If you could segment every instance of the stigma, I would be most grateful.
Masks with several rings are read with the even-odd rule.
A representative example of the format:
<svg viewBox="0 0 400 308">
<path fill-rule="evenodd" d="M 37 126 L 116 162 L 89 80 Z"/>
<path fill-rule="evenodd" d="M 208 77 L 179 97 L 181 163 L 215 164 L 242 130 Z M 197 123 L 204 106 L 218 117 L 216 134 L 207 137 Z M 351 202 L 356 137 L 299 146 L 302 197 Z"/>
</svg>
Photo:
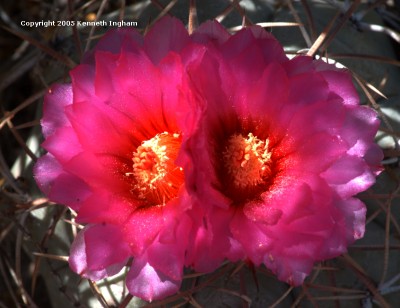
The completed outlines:
<svg viewBox="0 0 400 308">
<path fill-rule="evenodd" d="M 229 138 L 223 154 L 224 168 L 231 179 L 233 186 L 240 189 L 252 188 L 264 183 L 271 176 L 271 153 L 269 150 L 269 139 L 261 140 L 251 133 L 249 133 L 246 137 L 240 134 L 234 134 Z"/>
<path fill-rule="evenodd" d="M 181 136 L 177 133 L 173 133 L 163 132 L 148 140 L 143 141 L 133 154 L 133 163 L 132 167 L 133 171 L 128 175 L 133 175 L 135 179 L 133 192 L 137 194 L 138 198 L 152 205 L 164 205 L 170 200 L 177 196 L 179 190 L 184 181 L 183 169 L 175 164 L 181 144 Z"/>
</svg>

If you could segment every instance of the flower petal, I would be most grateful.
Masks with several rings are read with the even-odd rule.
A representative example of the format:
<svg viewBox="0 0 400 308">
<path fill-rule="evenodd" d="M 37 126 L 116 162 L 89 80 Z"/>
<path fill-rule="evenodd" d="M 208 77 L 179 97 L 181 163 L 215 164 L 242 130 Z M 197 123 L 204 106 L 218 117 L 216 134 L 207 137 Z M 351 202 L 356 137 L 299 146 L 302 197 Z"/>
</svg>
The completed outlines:
<svg viewBox="0 0 400 308">
<path fill-rule="evenodd" d="M 87 184 L 77 177 L 69 173 L 64 171 L 58 161 L 49 153 L 38 160 L 34 167 L 33 173 L 37 184 L 42 191 L 47 194 L 50 200 L 63 204 L 68 204 L 72 209 L 77 210 L 80 208 L 81 204 L 91 193 L 90 189 Z"/>
<path fill-rule="evenodd" d="M 153 265 L 153 267 L 157 269 L 158 272 L 162 273 L 173 280 L 178 281 L 182 279 L 185 254 L 186 248 L 188 244 L 188 232 L 191 226 L 190 220 L 186 217 L 183 217 L 183 221 L 177 224 L 178 229 L 176 230 L 175 241 L 168 243 L 156 242 L 149 247 L 147 251 L 148 257 L 148 262 Z"/>
<path fill-rule="evenodd" d="M 345 155 L 337 160 L 325 171 L 321 175 L 337 192 L 342 198 L 346 199 L 358 193 L 367 189 L 375 183 L 375 175 L 371 171 L 367 164 L 359 157 L 350 155 Z"/>
<path fill-rule="evenodd" d="M 155 25 L 147 34 L 144 41 L 144 48 L 147 54 L 150 58 L 154 64 L 158 64 L 167 54 L 167 53 L 172 51 L 177 52 L 181 51 L 189 42 L 189 36 L 187 31 L 181 21 L 173 17 L 166 16 L 161 19 Z"/>
<path fill-rule="evenodd" d="M 87 257 L 86 247 L 85 240 L 85 232 L 92 227 L 88 226 L 78 234 L 71 246 L 70 252 L 69 263 L 71 269 L 75 272 L 85 277 L 96 281 L 116 274 L 122 269 L 126 262 L 122 262 L 115 264 L 109 266 L 104 269 L 92 270 L 88 270 Z"/>
<path fill-rule="evenodd" d="M 201 24 L 194 32 L 191 37 L 192 41 L 197 43 L 204 44 L 212 43 L 219 46 L 226 42 L 230 37 L 229 33 L 221 24 L 214 20 L 213 22 L 209 20 Z"/>
<path fill-rule="evenodd" d="M 55 133 L 48 137 L 46 139 L 41 146 L 44 148 L 56 158 L 62 164 L 67 162 L 82 151 L 82 149 L 78 139 L 73 129 L 69 126 L 65 126 L 58 129 Z"/>
<path fill-rule="evenodd" d="M 41 157 L 40 157 L 34 167 L 33 172 L 35 180 L 41 190 L 47 195 L 51 190 L 52 186 L 54 182 L 58 176 L 63 173 L 63 169 L 59 162 L 55 158 L 52 154 L 49 153 Z"/>
<path fill-rule="evenodd" d="M 116 87 L 114 84 L 114 78 L 109 79 L 111 75 L 112 77 L 117 66 L 117 62 L 120 56 L 109 52 L 101 52 L 99 51 L 95 53 L 95 67 L 96 67 L 94 83 L 95 93 L 101 100 L 106 101 L 112 96 Z"/>
<path fill-rule="evenodd" d="M 244 250 L 247 257 L 256 265 L 260 265 L 263 261 L 264 255 L 268 252 L 273 241 L 268 236 L 265 232 L 264 227 L 260 224 L 250 220 L 241 211 L 237 211 L 230 225 L 231 231 L 235 238 L 242 246 Z"/>
<path fill-rule="evenodd" d="M 131 185 L 128 180 L 121 162 L 115 158 L 112 160 L 113 164 L 98 155 L 96 155 L 86 152 L 82 152 L 74 157 L 66 163 L 64 165 L 64 169 L 80 178 L 87 183 L 94 189 L 105 189 L 112 191 L 116 194 L 119 193 L 123 196 L 126 196 L 130 194 Z"/>
<path fill-rule="evenodd" d="M 95 94 L 94 80 L 95 70 L 91 65 L 80 64 L 82 65 L 77 66 L 72 70 L 70 72 L 71 79 L 72 83 L 73 93 L 73 99 L 74 103 L 76 102 L 89 101 L 94 102 L 99 100 Z"/>
<path fill-rule="evenodd" d="M 196 271 L 203 272 L 209 272 L 217 268 L 222 261 L 226 258 L 233 261 L 237 261 L 244 257 L 240 244 L 234 242 L 229 226 L 230 222 L 234 215 L 234 211 L 224 209 L 217 207 L 212 208 L 206 215 L 202 212 L 208 210 L 198 205 L 194 205 L 193 210 L 189 213 L 194 216 L 193 221 L 195 222 L 190 235 L 189 248 L 186 254 L 186 264 L 193 267 Z"/>
<path fill-rule="evenodd" d="M 380 122 L 377 117 L 376 111 L 373 110 L 364 106 L 352 107 L 348 112 L 342 128 L 340 133 L 342 137 L 349 145 L 350 149 L 348 153 L 351 155 L 357 155 L 361 157 L 366 153 L 371 146 L 371 141 L 375 136 L 377 130 L 379 126 Z"/>
<path fill-rule="evenodd" d="M 337 136 L 333 136 L 324 132 L 318 133 L 307 139 L 302 139 L 303 136 L 297 138 L 298 146 L 296 146 L 295 152 L 288 154 L 287 160 L 291 160 L 292 167 L 294 163 L 297 167 L 286 172 L 289 174 L 298 174 L 311 172 L 312 173 L 319 173 L 325 171 L 329 166 L 346 152 L 346 144 Z"/>
<path fill-rule="evenodd" d="M 153 207 L 138 209 L 131 214 L 128 220 L 124 224 L 124 230 L 125 238 L 129 241 L 132 254 L 136 256 L 142 254 L 144 249 L 148 247 L 156 238 L 159 234 L 161 230 L 163 230 L 165 226 L 165 222 L 163 218 L 163 211 L 161 208 Z"/>
<path fill-rule="evenodd" d="M 328 84 L 330 91 L 334 93 L 342 98 L 345 105 L 351 105 L 356 106 L 359 104 L 359 100 L 357 92 L 352 82 L 352 75 L 346 70 L 342 70 L 334 69 L 330 65 L 328 70 L 323 68 L 326 64 L 321 60 L 317 60 L 315 63 L 317 69 L 321 68 L 320 74 L 324 77 Z"/>
<path fill-rule="evenodd" d="M 64 112 L 64 108 L 72 103 L 72 89 L 71 85 L 67 84 L 63 85 L 55 84 L 49 90 L 47 95 L 45 96 L 43 110 L 43 117 L 41 120 L 42 131 L 45 138 L 46 138 L 54 134 L 56 130 L 62 127 L 69 126 L 69 121 Z"/>
<path fill-rule="evenodd" d="M 91 51 L 85 53 L 82 63 L 85 64 L 94 64 L 95 55 L 97 52 L 104 51 L 110 52 L 114 54 L 118 54 L 122 51 L 126 51 L 133 52 L 139 49 L 143 44 L 143 38 L 137 30 L 131 29 L 120 27 L 121 28 L 114 29 L 107 32 Z"/>
<path fill-rule="evenodd" d="M 129 245 L 124 240 L 123 234 L 119 227 L 109 224 L 101 224 L 99 225 L 94 225 L 85 230 L 84 236 L 87 266 L 88 270 L 101 270 L 106 268 L 111 265 L 120 263 L 127 259 L 130 255 Z"/>
<path fill-rule="evenodd" d="M 365 232 L 366 211 L 366 207 L 363 202 L 358 199 L 354 198 L 349 198 L 351 199 L 344 200 L 336 204 L 337 206 L 342 212 L 346 222 L 347 228 L 346 227 L 347 243 L 348 245 L 352 244 L 354 241 L 363 237 Z"/>
<path fill-rule="evenodd" d="M 145 257 L 134 259 L 129 272 L 127 273 L 126 284 L 130 293 L 150 302 L 154 300 L 162 299 L 177 292 L 179 289 L 181 282 L 173 280 L 158 271 L 148 263 Z"/>
<path fill-rule="evenodd" d="M 127 221 L 129 216 L 138 205 L 130 202 L 122 196 L 117 194 L 113 194 L 103 189 L 96 189 L 94 193 L 84 200 L 79 208 L 77 220 L 80 223 L 96 223 L 103 224 L 101 223 L 119 224 L 123 225 Z"/>
</svg>

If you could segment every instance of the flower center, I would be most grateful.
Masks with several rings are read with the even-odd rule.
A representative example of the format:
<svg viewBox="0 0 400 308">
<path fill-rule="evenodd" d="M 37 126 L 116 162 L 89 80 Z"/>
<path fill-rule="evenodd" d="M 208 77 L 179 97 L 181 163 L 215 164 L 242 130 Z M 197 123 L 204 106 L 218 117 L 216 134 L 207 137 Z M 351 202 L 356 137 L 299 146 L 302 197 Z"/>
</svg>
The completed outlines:
<svg viewBox="0 0 400 308">
<path fill-rule="evenodd" d="M 251 188 L 265 182 L 271 174 L 271 153 L 268 148 L 269 140 L 260 140 L 250 132 L 247 137 L 237 134 L 232 135 L 229 139 L 223 155 L 225 169 L 231 178 L 233 186 L 236 188 L 243 189 Z"/>
<path fill-rule="evenodd" d="M 163 205 L 177 195 L 178 191 L 184 180 L 183 169 L 175 165 L 175 161 L 177 157 L 181 143 L 181 135 L 176 133 L 172 134 L 164 132 L 148 140 L 142 142 L 133 154 L 133 171 L 132 173 L 136 180 L 134 187 L 134 191 L 138 193 L 138 198 L 148 201 L 153 204 Z"/>
</svg>

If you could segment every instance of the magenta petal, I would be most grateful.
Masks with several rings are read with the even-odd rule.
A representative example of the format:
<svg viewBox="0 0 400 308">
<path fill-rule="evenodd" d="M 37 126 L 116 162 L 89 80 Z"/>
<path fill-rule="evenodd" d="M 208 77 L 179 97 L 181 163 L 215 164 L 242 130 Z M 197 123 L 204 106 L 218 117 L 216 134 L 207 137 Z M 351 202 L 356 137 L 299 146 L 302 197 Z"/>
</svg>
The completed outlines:
<svg viewBox="0 0 400 308">
<path fill-rule="evenodd" d="M 158 272 L 155 268 L 148 263 L 145 257 L 141 257 L 133 260 L 130 270 L 127 275 L 126 284 L 130 293 L 143 299 L 149 301 L 162 299 L 177 292 L 180 287 L 181 281 L 172 280 L 163 274 Z"/>
<path fill-rule="evenodd" d="M 93 64 L 96 52 L 101 51 L 112 52 L 110 53 L 116 54 L 120 53 L 121 50 L 133 52 L 140 48 L 143 44 L 143 39 L 139 32 L 134 29 L 122 28 L 113 29 L 107 32 L 100 40 L 97 44 L 94 49 L 85 54 L 82 63 L 85 64 Z"/>
<path fill-rule="evenodd" d="M 197 120 L 193 117 L 197 115 L 193 112 L 196 106 L 190 106 L 191 101 L 186 97 L 181 97 L 184 95 L 191 95 L 191 91 L 188 87 L 186 80 L 182 75 L 184 68 L 180 57 L 175 54 L 171 54 L 164 58 L 160 65 L 160 85 L 163 90 L 163 98 L 160 103 L 163 116 L 168 123 L 171 123 L 169 129 L 173 130 L 178 128 L 171 127 L 177 118 L 178 120 L 176 124 L 180 127 L 184 127 L 191 131 L 191 127 L 196 125 Z"/>
<path fill-rule="evenodd" d="M 325 81 L 321 76 L 313 72 L 308 72 L 299 75 L 291 76 L 288 80 L 287 84 L 278 85 L 278 91 L 286 91 L 286 98 L 285 102 L 275 103 L 272 108 L 279 108 L 279 113 L 273 115 L 272 120 L 274 121 L 272 127 L 288 125 L 291 123 L 293 116 L 302 111 L 306 107 L 312 104 L 327 100 L 329 95 L 329 90 Z M 286 72 L 282 73 L 283 69 L 280 68 L 281 71 L 277 71 L 278 75 L 287 74 Z M 300 131 L 298 135 L 302 135 L 302 131 Z M 293 138 L 285 138 L 289 140 Z M 309 90 L 312 86 L 312 91 Z M 272 75 L 273 77 L 273 70 Z"/>
<path fill-rule="evenodd" d="M 260 27 L 251 27 L 248 29 L 243 29 L 235 35 L 228 39 L 226 43 L 221 47 L 222 54 L 224 55 L 224 58 L 233 58 L 240 54 L 248 47 L 253 45 L 258 47 L 261 52 L 262 50 L 263 58 L 263 65 L 271 63 L 282 63 L 287 61 L 287 58 L 284 52 L 282 47 L 276 39 L 271 35 L 265 31 Z"/>
<path fill-rule="evenodd" d="M 133 52 L 143 44 L 143 38 L 137 30 L 133 29 L 123 28 L 120 28 L 107 32 L 101 39 L 94 49 L 94 51 L 105 51 L 110 52 L 114 54 L 118 54 L 122 51 L 120 50 Z"/>
<path fill-rule="evenodd" d="M 94 81 L 95 69 L 91 66 L 83 64 L 77 66 L 72 70 L 70 72 L 72 82 L 73 92 L 73 102 L 89 101 L 93 102 L 97 101 L 97 97 L 95 95 Z"/>
<path fill-rule="evenodd" d="M 240 53 L 233 58 L 229 63 L 233 71 L 235 71 L 235 76 L 237 80 L 243 88 L 247 84 L 251 84 L 258 80 L 262 74 L 265 66 L 265 64 L 263 56 L 262 51 L 256 44 L 252 44 L 247 47 Z"/>
<path fill-rule="evenodd" d="M 334 136 L 338 134 L 344 122 L 346 115 L 346 110 L 341 102 L 330 101 L 327 105 L 327 101 L 320 101 L 314 104 L 310 104 L 299 110 L 292 118 L 288 127 L 288 131 L 292 134 L 297 134 L 301 132 L 302 137 L 307 138 L 309 136 L 318 132 L 326 132 Z M 318 117 L 314 116 L 318 113 Z M 313 117 L 313 121 L 309 120 Z M 336 115 L 333 118 L 332 114 Z"/>
<path fill-rule="evenodd" d="M 34 167 L 33 173 L 37 184 L 42 191 L 47 194 L 52 201 L 68 205 L 75 210 L 78 210 L 81 202 L 85 200 L 91 193 L 91 192 L 87 184 L 77 177 L 69 173 L 64 171 L 58 161 L 49 153 L 38 160 Z"/>
<path fill-rule="evenodd" d="M 364 106 L 360 106 L 358 107 L 349 109 L 341 130 L 341 135 L 344 140 L 348 143 L 350 147 L 349 154 L 357 155 L 361 157 L 367 152 L 371 145 L 371 141 L 374 138 L 379 126 L 380 122 L 377 117 L 377 113 L 373 110 Z"/>
<path fill-rule="evenodd" d="M 259 31 L 264 34 L 262 34 L 262 36 L 267 35 L 266 39 L 262 39 L 257 41 L 257 43 L 261 51 L 262 51 L 264 60 L 266 64 L 277 63 L 282 64 L 287 62 L 289 60 L 288 59 L 281 45 L 272 35 L 261 28 Z M 252 27 L 253 29 L 257 27 Z"/>
<path fill-rule="evenodd" d="M 43 113 L 43 117 L 41 121 L 42 131 L 45 138 L 51 136 L 58 129 L 65 126 L 69 126 L 69 121 L 65 115 L 64 108 L 72 103 L 72 87 L 68 84 L 62 85 L 54 84 L 49 90 L 44 99 Z"/>
<path fill-rule="evenodd" d="M 126 157 L 129 159 L 134 147 L 133 146 L 130 137 L 126 132 L 123 126 L 128 120 L 116 111 L 108 106 L 100 104 L 95 105 L 95 104 L 87 102 L 83 103 L 76 103 L 67 110 L 68 116 L 82 146 L 87 151 L 99 154 L 113 154 L 118 157 L 119 156 Z M 119 122 L 113 121 L 114 120 L 119 120 Z M 86 119 L 83 121 L 80 119 Z"/>
<path fill-rule="evenodd" d="M 262 228 L 262 224 L 249 220 L 244 214 L 238 211 L 232 221 L 230 225 L 230 229 L 235 239 L 239 241 L 243 248 L 247 256 L 254 264 L 259 265 L 263 262 L 264 256 L 270 248 L 270 245 L 274 242 L 265 232 Z"/>
<path fill-rule="evenodd" d="M 274 257 L 270 254 L 265 256 L 264 262 L 268 268 L 272 270 L 277 275 L 279 280 L 284 281 L 293 286 L 298 286 L 302 284 L 307 275 L 309 275 L 313 267 L 313 263 L 312 259 L 308 258 L 294 258 Z"/>
<path fill-rule="evenodd" d="M 226 42 L 226 43 L 221 46 L 221 50 L 224 58 L 230 59 L 235 57 L 243 52 L 243 51 L 247 46 L 251 46 L 254 42 L 255 44 L 256 39 L 251 31 L 247 31 L 243 29 L 237 33 L 236 34 L 236 35 L 230 37 Z"/>
<path fill-rule="evenodd" d="M 249 113 L 261 118 L 263 118 L 270 123 L 282 113 L 281 110 L 286 103 L 288 98 L 289 86 L 289 80 L 286 73 L 280 65 L 275 63 L 269 64 L 271 65 L 266 66 L 258 82 L 257 82 L 252 86 L 250 86 L 241 104 L 243 104 L 243 111 L 247 107 Z M 272 129 L 279 125 L 271 125 Z"/>
<path fill-rule="evenodd" d="M 248 202 L 244 207 L 243 211 L 246 216 L 247 217 L 255 222 L 261 222 L 267 225 L 275 225 L 279 221 L 283 214 L 282 210 L 269 205 L 264 203 L 262 200 L 258 202 Z"/>
<path fill-rule="evenodd" d="M 202 213 L 203 208 L 195 206 L 191 213 L 195 218 L 195 223 L 190 235 L 189 248 L 186 257 L 186 264 L 192 266 L 196 271 L 203 272 L 209 272 L 214 270 L 226 258 L 232 261 L 236 261 L 244 257 L 244 255 L 239 244 L 233 240 L 229 227 L 230 222 L 235 212 L 217 207 L 212 208 L 207 214 Z M 231 246 L 231 241 L 236 246 L 234 247 Z M 204 215 L 205 217 L 201 219 Z"/>
<path fill-rule="evenodd" d="M 166 240 L 168 241 L 161 242 L 161 240 L 157 241 L 150 246 L 147 251 L 148 258 L 148 262 L 156 268 L 158 272 L 162 273 L 174 280 L 178 281 L 182 279 L 183 270 L 185 254 L 189 239 L 189 232 L 192 225 L 191 221 L 188 216 L 182 215 L 179 221 L 174 220 L 170 221 L 170 225 L 166 227 L 163 233 L 167 233 Z M 168 238 L 169 233 L 174 233 L 173 238 Z"/>
<path fill-rule="evenodd" d="M 116 274 L 122 269 L 126 262 L 123 262 L 111 265 L 104 269 L 94 270 L 89 270 L 87 266 L 87 257 L 85 241 L 84 237 L 87 230 L 92 227 L 89 226 L 80 232 L 78 234 L 71 246 L 70 252 L 69 263 L 71 269 L 75 272 L 85 277 L 96 281 Z"/>
<path fill-rule="evenodd" d="M 366 208 L 363 202 L 355 198 L 351 198 L 337 203 L 338 208 L 342 211 L 347 227 L 346 229 L 347 241 L 348 244 L 352 244 L 354 241 L 363 237 L 365 232 Z"/>
<path fill-rule="evenodd" d="M 155 102 L 159 100 L 160 91 L 158 82 L 159 80 L 159 76 L 158 67 L 154 65 L 146 54 L 142 51 L 135 53 L 121 53 L 121 54 L 118 60 L 118 65 L 115 71 L 114 81 L 117 92 L 124 94 L 130 94 L 133 99 L 138 99 L 138 102 L 145 101 L 143 102 L 155 100 Z M 141 107 L 139 103 L 135 103 L 125 107 Z M 137 113 L 132 112 L 131 115 L 137 115 Z M 154 88 L 152 93 L 151 84 Z M 141 74 L 146 71 L 146 74 Z"/>
<path fill-rule="evenodd" d="M 338 137 L 322 132 L 323 133 L 318 133 L 314 136 L 310 137 L 306 140 L 302 140 L 299 138 L 298 142 L 302 142 L 302 144 L 298 146 L 296 151 L 289 156 L 295 161 L 298 167 L 293 170 L 288 171 L 289 174 L 299 172 L 308 172 L 317 173 L 325 170 L 335 161 L 345 153 L 346 149 L 344 142 Z M 318 159 L 314 158 L 318 157 Z"/>
<path fill-rule="evenodd" d="M 215 44 L 220 45 L 227 41 L 230 36 L 229 32 L 219 23 L 215 21 L 206 21 L 199 26 L 191 36 L 192 41 L 197 43 L 206 44 L 210 42 Z"/>
<path fill-rule="evenodd" d="M 162 213 L 162 209 L 153 207 L 146 210 L 137 210 L 132 213 L 129 218 L 124 225 L 124 231 L 125 237 L 131 241 L 130 246 L 131 251 L 133 255 L 138 255 L 143 254 L 143 250 L 150 246 L 151 244 L 159 234 L 161 230 L 165 227 L 165 223 L 164 218 Z"/>
<path fill-rule="evenodd" d="M 58 129 L 55 133 L 48 137 L 46 139 L 41 146 L 44 148 L 56 158 L 60 163 L 64 163 L 68 161 L 81 152 L 82 150 L 81 146 L 77 137 L 74 131 L 71 126 L 66 126 Z"/>
<path fill-rule="evenodd" d="M 324 78 L 327 81 L 330 91 L 336 94 L 342 98 L 345 105 L 351 105 L 355 106 L 358 105 L 359 101 L 358 95 L 356 90 L 352 82 L 352 77 L 350 73 L 346 70 L 342 70 L 332 69 L 332 66 L 329 66 L 329 70 L 320 71 L 320 73 Z M 317 69 L 322 61 L 317 61 L 316 63 Z M 326 66 L 326 63 L 321 64 Z"/>
<path fill-rule="evenodd" d="M 364 156 L 364 159 L 369 166 L 370 166 L 371 170 L 374 174 L 376 176 L 382 172 L 383 170 L 381 163 L 384 157 L 383 153 L 380 147 L 376 144 L 372 144 L 367 151 Z"/>
<path fill-rule="evenodd" d="M 288 101 L 292 103 L 286 106 L 289 110 L 297 107 L 297 108 L 305 106 L 309 104 L 316 103 L 322 101 L 326 101 L 328 97 L 329 93 L 329 89 L 328 85 L 319 73 L 310 72 L 305 73 L 293 76 L 290 79 L 290 92 Z"/>
<path fill-rule="evenodd" d="M 173 280 L 177 281 L 182 279 L 184 259 L 184 250 L 188 243 L 181 243 L 181 238 L 173 244 L 166 244 L 156 243 L 150 246 L 147 251 L 148 257 L 148 262 L 152 264 L 154 268 L 156 268 L 158 272 Z M 180 237 L 185 237 L 185 234 L 181 234 Z"/>
<path fill-rule="evenodd" d="M 170 57 L 161 63 L 159 68 L 154 66 L 144 53 L 137 54 L 123 53 L 120 58 L 118 66 L 115 71 L 115 84 L 119 86 L 115 90 L 119 93 L 113 97 L 110 102 L 112 107 L 124 113 L 132 121 L 131 130 L 145 131 L 144 139 L 152 138 L 156 133 L 178 129 L 175 127 L 176 116 L 172 117 L 168 116 L 177 110 L 181 109 L 180 100 L 170 100 L 178 96 L 178 91 L 177 87 L 170 83 L 166 89 L 166 97 L 164 98 L 164 89 L 160 85 L 166 85 L 166 81 L 169 73 L 172 74 L 172 82 L 178 81 L 180 77 L 180 62 L 176 63 L 176 57 Z M 178 66 L 171 68 L 169 61 L 175 62 Z M 165 76 L 160 72 L 161 68 L 165 72 Z M 168 118 L 163 117 L 166 112 Z"/>
<path fill-rule="evenodd" d="M 188 74 L 191 82 L 190 86 L 196 91 L 196 95 L 200 96 L 200 100 L 195 103 L 200 104 L 207 102 L 208 113 L 203 116 L 211 121 L 220 122 L 219 118 L 220 114 L 224 116 L 233 111 L 229 110 L 232 107 L 219 102 L 224 101 L 232 103 L 233 98 L 228 96 L 230 88 L 236 86 L 232 77 L 232 70 L 222 62 L 221 64 L 219 59 L 210 54 L 204 54 L 200 61 L 194 65 L 190 65 L 188 68 Z M 210 91 L 200 91 L 206 87 Z M 228 122 L 223 124 L 228 125 Z"/>
<path fill-rule="evenodd" d="M 62 167 L 58 161 L 54 157 L 54 156 L 49 153 L 39 158 L 33 169 L 33 174 L 36 182 L 41 190 L 46 194 L 50 192 L 53 184 L 55 180 L 63 171 Z"/>
<path fill-rule="evenodd" d="M 84 236 L 85 230 L 78 233 L 74 241 L 71 246 L 70 251 L 69 264 L 72 270 L 80 275 L 84 275 L 87 271 L 87 258 L 85 241 Z M 97 280 L 104 278 L 106 275 L 106 270 L 100 270 L 100 271 L 92 273 L 91 278 Z"/>
<path fill-rule="evenodd" d="M 342 198 L 347 198 L 365 190 L 375 183 L 375 176 L 364 161 L 360 158 L 355 156 L 345 155 L 333 163 L 333 165 L 322 174 L 323 178 L 333 187 Z"/>
<path fill-rule="evenodd" d="M 112 194 L 104 190 L 97 189 L 93 194 L 83 201 L 79 209 L 77 220 L 80 223 L 99 223 L 124 224 L 128 219 L 129 216 L 133 211 L 136 205 L 129 202 L 121 196 L 117 194 Z"/>
<path fill-rule="evenodd" d="M 314 61 L 312 57 L 306 56 L 299 56 L 301 55 L 297 56 L 291 60 L 283 64 L 283 65 L 286 70 L 288 75 L 291 76 L 307 73 L 311 71 L 314 71 Z"/>
<path fill-rule="evenodd" d="M 96 66 L 95 78 L 94 82 L 95 90 L 96 95 L 101 99 L 105 101 L 109 99 L 113 95 L 115 87 L 113 83 L 114 79 L 109 77 L 114 75 L 114 71 L 117 66 L 117 61 L 120 55 L 116 55 L 109 52 L 96 52 L 95 56 Z"/>
<path fill-rule="evenodd" d="M 122 233 L 119 227 L 108 224 L 103 225 L 94 225 L 85 231 L 85 243 L 87 267 L 90 270 L 101 270 L 105 269 L 111 265 L 120 263 L 128 258 L 130 255 L 129 245 L 125 241 Z"/>
<path fill-rule="evenodd" d="M 93 193 L 87 184 L 79 178 L 74 175 L 65 172 L 59 175 L 56 180 L 55 180 L 50 192 L 48 193 L 48 197 L 53 201 L 62 204 L 68 204 L 74 211 L 79 211 L 82 203 L 84 201 Z"/>
<path fill-rule="evenodd" d="M 87 183 L 89 183 L 92 188 L 107 189 L 113 191 L 113 193 L 120 193 L 122 196 L 129 193 L 130 186 L 125 177 L 123 170 L 116 170 L 119 172 L 112 172 L 111 165 L 104 164 L 101 156 L 97 156 L 88 152 L 82 152 L 63 165 L 64 169 L 80 178 Z M 119 167 L 118 160 L 114 159 L 114 166 Z"/>
<path fill-rule="evenodd" d="M 177 52 L 181 51 L 189 42 L 189 36 L 187 31 L 181 21 L 173 17 L 165 16 L 148 32 L 145 38 L 144 44 L 144 48 L 147 53 L 154 64 L 158 64 L 167 54 L 167 53 L 172 51 Z"/>
</svg>

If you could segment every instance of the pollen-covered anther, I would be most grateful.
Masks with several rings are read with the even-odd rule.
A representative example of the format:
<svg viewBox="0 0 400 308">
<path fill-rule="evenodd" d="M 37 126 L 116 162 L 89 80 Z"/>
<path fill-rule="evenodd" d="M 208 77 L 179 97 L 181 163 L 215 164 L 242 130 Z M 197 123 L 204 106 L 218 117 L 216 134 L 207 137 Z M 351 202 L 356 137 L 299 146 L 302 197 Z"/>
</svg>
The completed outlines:
<svg viewBox="0 0 400 308">
<path fill-rule="evenodd" d="M 246 138 L 240 134 L 235 134 L 230 137 L 223 153 L 223 157 L 225 169 L 232 179 L 234 186 L 241 188 L 247 188 L 264 183 L 271 173 L 271 153 L 268 147 L 269 143 L 269 139 L 263 140 L 259 139 L 251 133 L 249 133 Z"/>
<path fill-rule="evenodd" d="M 173 133 L 163 132 L 148 140 L 143 141 L 133 154 L 133 172 L 131 173 L 135 178 L 134 190 L 138 195 L 139 199 L 143 199 L 153 204 L 160 205 L 164 204 L 176 196 L 184 180 L 183 169 L 175 165 L 175 161 L 177 157 L 181 143 L 181 136 L 177 133 Z"/>
</svg>

